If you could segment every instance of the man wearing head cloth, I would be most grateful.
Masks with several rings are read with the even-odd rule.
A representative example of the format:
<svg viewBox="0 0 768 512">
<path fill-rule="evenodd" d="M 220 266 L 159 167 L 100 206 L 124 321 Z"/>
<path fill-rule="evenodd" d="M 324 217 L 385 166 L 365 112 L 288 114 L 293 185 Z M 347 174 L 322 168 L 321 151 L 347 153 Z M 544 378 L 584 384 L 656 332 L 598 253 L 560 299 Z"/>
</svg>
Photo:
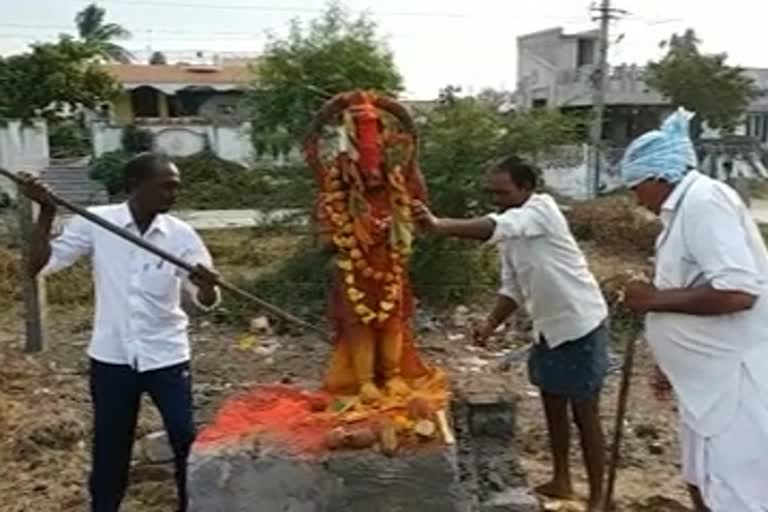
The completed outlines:
<svg viewBox="0 0 768 512">
<path fill-rule="evenodd" d="M 768 253 L 759 231 L 742 200 L 733 189 L 696 171 L 696 156 L 688 134 L 689 113 L 681 109 L 667 119 L 660 130 L 645 134 L 629 145 L 622 163 L 622 176 L 627 186 L 633 190 L 640 204 L 659 216 L 664 227 L 656 243 L 655 278 L 653 284 L 631 283 L 626 290 L 627 305 L 645 318 L 645 334 L 658 364 L 657 391 L 668 382 L 678 399 L 681 418 L 682 471 L 698 510 L 718 512 L 768 512 Z"/>
</svg>

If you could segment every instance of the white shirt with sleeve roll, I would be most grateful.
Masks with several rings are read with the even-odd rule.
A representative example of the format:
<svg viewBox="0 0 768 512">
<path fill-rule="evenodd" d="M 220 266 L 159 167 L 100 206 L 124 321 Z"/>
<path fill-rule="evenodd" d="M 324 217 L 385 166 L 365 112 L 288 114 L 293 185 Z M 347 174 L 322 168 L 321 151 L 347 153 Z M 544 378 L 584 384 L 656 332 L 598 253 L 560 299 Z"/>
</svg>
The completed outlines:
<svg viewBox="0 0 768 512">
<path fill-rule="evenodd" d="M 181 305 L 181 290 L 187 291 L 197 306 L 207 311 L 197 300 L 197 289 L 188 278 L 186 273 L 149 252 L 76 215 L 67 222 L 62 233 L 51 241 L 51 256 L 43 271 L 44 275 L 54 273 L 72 265 L 81 257 L 90 257 L 95 288 L 95 307 L 93 333 L 88 351 L 89 357 L 104 363 L 129 365 L 141 372 L 162 368 L 188 361 L 191 355 L 187 330 L 189 320 Z M 144 234 L 140 234 L 126 203 L 90 208 L 91 212 L 142 237 L 148 242 L 194 265 L 201 264 L 211 268 L 212 259 L 202 240 L 192 227 L 171 215 L 158 215 Z M 220 297 L 217 288 L 217 300 L 213 307 L 218 304 Z"/>
<path fill-rule="evenodd" d="M 522 207 L 510 209 L 502 213 L 488 215 L 495 223 L 494 232 L 489 242 L 498 246 L 501 262 L 501 285 L 499 293 L 526 307 L 533 320 L 534 330 L 545 338 L 549 347 L 554 348 L 566 342 L 578 339 L 588 334 L 605 321 L 608 315 L 607 307 L 598 284 L 588 267 L 587 261 L 570 231 L 567 221 L 553 198 L 546 194 L 533 194 Z"/>
</svg>

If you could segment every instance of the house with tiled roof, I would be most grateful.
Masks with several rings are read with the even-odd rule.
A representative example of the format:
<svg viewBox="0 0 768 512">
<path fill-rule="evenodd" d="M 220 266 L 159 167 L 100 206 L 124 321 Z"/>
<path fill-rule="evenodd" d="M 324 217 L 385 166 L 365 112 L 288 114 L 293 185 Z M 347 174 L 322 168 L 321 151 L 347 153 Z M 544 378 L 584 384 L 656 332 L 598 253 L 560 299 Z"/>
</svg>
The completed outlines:
<svg viewBox="0 0 768 512">
<path fill-rule="evenodd" d="M 187 118 L 194 118 L 219 122 L 234 122 L 241 121 L 239 103 L 251 76 L 250 67 L 243 66 L 184 65 L 182 64 L 164 65 L 114 64 L 108 66 L 108 70 L 122 87 L 122 93 L 113 103 L 113 114 L 116 120 L 123 122 L 151 122 L 155 120 L 169 120 Z"/>
<path fill-rule="evenodd" d="M 105 66 L 121 87 L 121 92 L 110 104 L 105 106 L 92 125 L 94 151 L 97 156 L 109 151 L 120 149 L 120 140 L 123 128 L 131 124 L 142 126 L 155 134 L 157 148 L 173 156 L 189 156 L 207 147 L 223 158 L 246 164 L 252 163 L 252 146 L 249 136 L 249 124 L 242 103 L 244 92 L 253 74 L 247 63 L 218 65 L 178 63 L 157 65 L 129 64 L 112 64 Z"/>
</svg>

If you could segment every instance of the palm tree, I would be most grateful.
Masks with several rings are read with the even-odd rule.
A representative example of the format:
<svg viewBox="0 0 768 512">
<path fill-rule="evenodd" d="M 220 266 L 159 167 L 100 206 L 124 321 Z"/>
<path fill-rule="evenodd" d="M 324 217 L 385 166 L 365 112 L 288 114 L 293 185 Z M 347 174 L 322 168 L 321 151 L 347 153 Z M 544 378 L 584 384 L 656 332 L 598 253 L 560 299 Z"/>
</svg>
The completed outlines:
<svg viewBox="0 0 768 512">
<path fill-rule="evenodd" d="M 93 45 L 97 52 L 106 59 L 122 63 L 129 63 L 135 57 L 127 50 L 112 41 L 116 39 L 126 39 L 131 36 L 130 32 L 120 25 L 113 23 L 103 23 L 107 11 L 95 4 L 91 4 L 78 13 L 75 19 L 80 39 L 89 44 Z"/>
</svg>

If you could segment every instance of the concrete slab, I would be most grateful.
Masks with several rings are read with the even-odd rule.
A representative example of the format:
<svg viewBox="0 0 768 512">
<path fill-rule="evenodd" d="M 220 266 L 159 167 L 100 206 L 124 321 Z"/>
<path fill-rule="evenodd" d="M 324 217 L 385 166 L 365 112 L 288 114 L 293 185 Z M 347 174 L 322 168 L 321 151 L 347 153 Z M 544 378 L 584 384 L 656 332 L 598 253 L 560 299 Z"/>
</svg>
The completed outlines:
<svg viewBox="0 0 768 512">
<path fill-rule="evenodd" d="M 454 447 L 444 446 L 426 447 L 390 458 L 370 450 L 360 451 L 333 452 L 321 457 L 302 457 L 276 453 L 268 448 L 255 446 L 248 450 L 229 448 L 223 451 L 192 454 L 189 470 L 190 512 L 394 512 L 398 511 L 441 512 L 470 512 L 459 481 L 457 457 Z"/>
</svg>

